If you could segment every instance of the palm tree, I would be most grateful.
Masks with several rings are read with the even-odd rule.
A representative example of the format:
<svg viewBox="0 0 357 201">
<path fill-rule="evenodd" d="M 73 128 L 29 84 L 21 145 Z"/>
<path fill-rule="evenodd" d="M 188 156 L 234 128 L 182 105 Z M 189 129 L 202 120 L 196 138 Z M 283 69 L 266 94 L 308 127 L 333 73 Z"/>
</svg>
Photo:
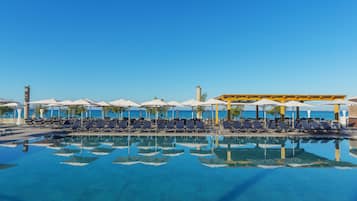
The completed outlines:
<svg viewBox="0 0 357 201">
<path fill-rule="evenodd" d="M 110 111 L 110 106 L 106 106 L 102 108 L 104 115 L 104 119 L 106 116 Z"/>
<path fill-rule="evenodd" d="M 240 118 L 242 112 L 244 108 L 244 106 L 238 105 L 239 106 L 232 107 L 231 110 L 231 117 L 232 119 L 239 118 Z"/>
<path fill-rule="evenodd" d="M 3 114 L 9 113 L 14 111 L 14 109 L 10 107 L 0 107 L 0 116 L 5 115 Z"/>
<path fill-rule="evenodd" d="M 281 106 L 276 106 L 274 107 L 270 110 L 267 111 L 267 114 L 273 115 L 275 119 L 280 116 Z"/>
<path fill-rule="evenodd" d="M 37 105 L 35 108 L 34 113 L 35 111 L 36 116 L 41 116 L 41 111 L 44 115 L 48 110 L 48 108 L 42 105 Z"/>
<path fill-rule="evenodd" d="M 158 113 L 159 117 L 163 118 L 167 112 L 169 108 L 165 106 L 163 107 L 145 107 L 146 111 L 150 114 L 154 114 Z M 155 99 L 153 100 L 159 99 L 159 98 L 155 96 L 153 99 Z M 165 100 L 161 98 L 160 100 L 163 101 Z"/>
<path fill-rule="evenodd" d="M 104 107 L 108 109 L 105 109 L 109 111 L 108 112 L 110 111 L 114 113 L 117 113 L 119 119 L 121 113 L 124 111 L 125 111 L 126 108 L 114 106 L 109 106 L 111 107 Z"/>
<path fill-rule="evenodd" d="M 80 115 L 87 111 L 86 107 L 82 106 L 69 106 L 68 109 L 73 115 Z"/>
</svg>

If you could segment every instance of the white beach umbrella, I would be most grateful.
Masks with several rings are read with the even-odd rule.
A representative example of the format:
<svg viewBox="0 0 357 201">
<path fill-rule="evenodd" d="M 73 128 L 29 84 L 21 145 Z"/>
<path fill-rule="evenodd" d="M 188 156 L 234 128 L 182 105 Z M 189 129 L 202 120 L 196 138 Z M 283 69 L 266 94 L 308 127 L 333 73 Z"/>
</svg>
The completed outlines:
<svg viewBox="0 0 357 201">
<path fill-rule="evenodd" d="M 327 103 L 324 105 L 337 105 L 342 106 L 340 105 L 349 106 L 357 105 L 357 102 L 352 101 L 348 100 L 340 99 L 336 99 L 338 100 L 334 100 Z M 346 111 L 343 111 L 344 113 L 345 116 Z M 339 113 L 341 112 L 339 111 L 338 111 Z M 346 120 L 347 122 L 347 119 Z"/>
<path fill-rule="evenodd" d="M 53 108 L 54 106 L 58 106 L 60 102 L 60 101 L 57 100 L 53 98 L 49 99 L 45 99 L 36 101 L 31 101 L 30 104 L 35 105 L 45 105 L 50 107 L 51 109 L 51 119 L 53 116 Z"/>
<path fill-rule="evenodd" d="M 64 106 L 68 106 L 72 105 L 73 101 L 69 100 L 63 100 L 65 101 L 61 101 L 60 100 L 59 105 Z"/>
<path fill-rule="evenodd" d="M 169 106 L 169 104 L 160 99 L 153 99 L 153 100 L 145 102 L 144 102 L 140 105 L 144 107 L 154 108 L 158 108 L 162 107 Z M 158 119 L 158 112 L 156 109 L 156 119 Z"/>
<path fill-rule="evenodd" d="M 128 117 L 130 123 L 130 108 L 133 107 L 140 107 L 140 105 L 130 100 L 126 100 L 125 103 L 126 101 L 125 107 L 128 108 Z"/>
<path fill-rule="evenodd" d="M 148 107 L 158 107 L 169 106 L 169 104 L 160 99 L 153 99 L 153 100 L 145 102 L 142 103 L 141 106 Z"/>
<path fill-rule="evenodd" d="M 127 100 L 123 99 L 117 99 L 119 100 L 115 100 L 108 103 L 116 107 L 122 108 L 126 108 L 127 106 Z M 118 118 L 120 118 L 120 116 L 123 116 L 121 112 L 119 115 L 118 113 Z"/>
<path fill-rule="evenodd" d="M 283 104 L 279 102 L 267 99 L 261 99 L 261 100 L 251 103 L 248 105 L 261 106 L 283 106 Z"/>
<path fill-rule="evenodd" d="M 140 107 L 141 105 L 134 102 L 130 100 L 126 100 L 126 107 Z"/>
<path fill-rule="evenodd" d="M 282 106 L 283 104 L 279 102 L 267 99 L 261 99 L 261 100 L 251 103 L 248 105 L 261 106 L 263 107 L 264 118 L 263 116 L 264 120 L 264 123 L 266 127 L 266 116 L 265 107 L 268 106 Z"/>
<path fill-rule="evenodd" d="M 209 99 L 201 104 L 201 106 L 205 106 L 218 105 L 226 105 L 228 104 L 224 101 L 219 100 L 212 98 L 210 99 Z"/>
<path fill-rule="evenodd" d="M 183 107 L 184 105 L 176 101 L 170 101 L 166 103 L 171 107 Z"/>
<path fill-rule="evenodd" d="M 104 101 L 99 101 L 101 102 L 97 102 L 97 105 L 102 108 L 102 117 L 104 120 L 105 116 L 104 111 L 104 107 L 107 107 L 112 106 L 110 104 Z"/>
<path fill-rule="evenodd" d="M 312 107 L 313 105 L 308 104 L 296 101 L 289 101 L 287 102 L 282 104 L 283 106 L 290 107 Z"/>
<path fill-rule="evenodd" d="M 211 106 L 211 113 L 212 125 L 213 123 L 214 116 L 213 107 L 215 105 L 226 105 L 228 104 L 224 101 L 219 100 L 212 98 L 210 99 L 209 99 L 201 104 L 203 105 L 201 106 Z"/>
<path fill-rule="evenodd" d="M 16 110 L 18 115 L 17 116 L 18 120 L 17 121 L 17 125 L 19 125 L 21 120 L 21 117 L 22 107 L 21 103 L 17 102 L 7 102 L 9 103 L 1 104 L 0 103 L 0 107 L 7 107 L 14 108 L 14 111 L 13 116 L 15 120 L 16 114 Z"/>
<path fill-rule="evenodd" d="M 97 105 L 100 107 L 107 107 L 112 105 L 104 101 L 99 101 L 101 102 L 97 102 Z"/>
<path fill-rule="evenodd" d="M 109 102 L 109 104 L 113 105 L 113 106 L 121 108 L 125 108 L 127 105 L 127 101 L 123 99 L 119 99 L 114 101 Z M 118 113 L 118 118 L 120 118 L 120 116 L 123 117 L 122 111 L 119 115 Z"/>
<path fill-rule="evenodd" d="M 313 105 L 308 104 L 296 101 L 289 101 L 285 103 L 282 104 L 286 107 L 313 107 Z M 295 123 L 294 116 L 294 112 L 292 112 L 292 120 L 293 124 L 292 122 L 293 129 L 295 126 L 294 121 Z"/>
<path fill-rule="evenodd" d="M 174 107 L 175 108 L 180 107 L 184 107 L 182 104 L 176 101 L 170 101 L 166 103 L 168 103 L 168 104 L 172 109 L 172 119 L 176 118 L 175 117 Z"/>
<path fill-rule="evenodd" d="M 19 103 L 17 102 L 9 102 L 11 103 L 1 104 L 0 103 L 0 107 L 11 107 L 15 108 L 23 106 Z"/>
<path fill-rule="evenodd" d="M 331 101 L 324 104 L 325 105 L 345 105 L 349 106 L 353 105 L 357 105 L 357 102 L 355 102 L 350 100 L 336 99 L 338 100 Z"/>
<path fill-rule="evenodd" d="M 190 100 L 188 100 L 181 103 L 182 105 L 186 106 L 195 107 L 202 106 L 203 102 L 192 99 Z"/>
<path fill-rule="evenodd" d="M 47 99 L 35 101 L 31 101 L 30 104 L 37 105 L 35 104 L 40 105 L 53 105 L 58 104 L 61 102 L 57 100 L 52 98 L 53 99 Z"/>
<path fill-rule="evenodd" d="M 117 107 L 123 107 L 121 108 L 127 107 L 127 100 L 123 99 L 119 99 L 114 101 L 109 102 L 109 104 L 110 104 Z"/>
<path fill-rule="evenodd" d="M 71 106 L 88 106 L 86 107 L 91 106 L 98 106 L 96 102 L 89 99 L 79 99 L 74 101 L 68 104 Z"/>
<path fill-rule="evenodd" d="M 65 101 L 61 101 L 60 100 L 59 105 L 63 107 L 67 106 L 71 106 L 73 102 L 74 101 L 68 100 L 63 100 Z M 70 118 L 70 112 L 68 112 L 68 118 Z"/>
<path fill-rule="evenodd" d="M 193 115 L 194 111 L 194 107 L 202 106 L 203 102 L 192 99 L 190 100 L 188 100 L 181 103 L 182 105 L 191 107 L 192 109 L 192 120 L 194 117 L 194 113 Z"/>
<path fill-rule="evenodd" d="M 81 106 L 89 108 L 89 107 L 94 106 L 98 106 L 96 102 L 89 99 L 80 99 L 76 100 L 68 104 L 70 105 L 67 106 Z M 81 113 L 81 120 L 83 117 L 83 113 Z"/>
<path fill-rule="evenodd" d="M 140 105 L 130 100 L 120 99 L 117 100 L 109 102 L 111 105 L 122 108 L 141 107 L 140 106 Z M 128 111 L 128 117 L 130 123 L 130 108 Z"/>
<path fill-rule="evenodd" d="M 347 100 L 354 102 L 357 102 L 357 96 L 353 97 L 352 97 Z M 1 101 L 0 100 L 0 102 L 1 102 Z"/>
</svg>

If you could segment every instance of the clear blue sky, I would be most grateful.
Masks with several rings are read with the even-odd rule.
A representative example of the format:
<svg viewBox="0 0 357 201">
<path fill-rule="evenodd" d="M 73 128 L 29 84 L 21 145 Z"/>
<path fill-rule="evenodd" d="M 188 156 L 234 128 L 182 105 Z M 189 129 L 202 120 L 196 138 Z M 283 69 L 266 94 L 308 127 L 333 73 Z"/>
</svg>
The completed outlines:
<svg viewBox="0 0 357 201">
<path fill-rule="evenodd" d="M 226 93 L 334 93 L 351 95 L 357 95 L 357 1 L 303 0 L 259 1 L 251 0 L 247 1 L 169 0 L 118 1 L 28 0 L 2 0 L 0 4 L 0 97 L 21 100 L 23 96 L 23 87 L 27 84 L 31 85 L 33 99 L 51 98 L 72 99 L 87 97 L 98 100 L 110 100 L 118 98 L 128 98 L 138 101 L 148 100 L 155 96 L 171 100 L 182 100 L 193 98 L 196 85 L 201 85 L 210 97 Z"/>
</svg>

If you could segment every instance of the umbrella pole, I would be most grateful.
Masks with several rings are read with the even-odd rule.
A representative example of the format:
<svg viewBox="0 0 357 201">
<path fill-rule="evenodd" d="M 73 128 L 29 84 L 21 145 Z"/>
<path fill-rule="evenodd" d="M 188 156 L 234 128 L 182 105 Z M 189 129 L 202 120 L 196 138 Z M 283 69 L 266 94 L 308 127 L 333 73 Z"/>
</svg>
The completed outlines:
<svg viewBox="0 0 357 201">
<path fill-rule="evenodd" d="M 130 118 L 131 120 L 130 115 L 130 109 L 128 109 L 128 121 L 130 126 Z"/>
<path fill-rule="evenodd" d="M 175 113 L 174 108 L 173 106 L 172 108 L 172 120 L 174 120 Z"/>
<path fill-rule="evenodd" d="M 81 111 L 81 127 L 83 127 L 83 111 Z"/>
<path fill-rule="evenodd" d="M 265 111 L 265 106 L 263 106 L 263 114 L 264 118 L 263 116 L 264 120 L 264 125 L 266 129 L 267 126 L 267 115 Z"/>
<path fill-rule="evenodd" d="M 294 111 L 292 111 L 292 128 L 295 128 L 295 118 Z"/>
<path fill-rule="evenodd" d="M 158 109 L 157 107 L 156 114 L 156 129 L 158 129 L 158 117 L 159 117 L 158 113 Z"/>
<path fill-rule="evenodd" d="M 212 129 L 214 125 L 214 122 L 213 124 L 214 121 L 214 116 L 213 109 L 213 105 L 211 105 L 211 119 Z"/>
</svg>

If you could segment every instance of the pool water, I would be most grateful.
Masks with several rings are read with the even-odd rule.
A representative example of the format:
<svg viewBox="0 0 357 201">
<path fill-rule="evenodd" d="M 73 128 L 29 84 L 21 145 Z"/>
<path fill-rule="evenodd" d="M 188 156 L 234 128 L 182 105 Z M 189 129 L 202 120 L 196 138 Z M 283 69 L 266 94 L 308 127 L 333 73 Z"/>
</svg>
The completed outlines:
<svg viewBox="0 0 357 201">
<path fill-rule="evenodd" d="M 41 138 L 9 147 L 0 146 L 0 201 L 87 201 L 146 200 L 150 201 L 179 200 L 191 201 L 278 200 L 312 200 L 350 201 L 357 200 L 356 182 L 357 174 L 355 152 L 357 141 L 329 139 L 300 139 L 263 137 L 252 138 L 212 136 L 200 137 L 167 137 L 147 136 L 143 137 L 126 136 L 122 137 L 70 137 L 59 139 L 47 139 Z"/>
</svg>

